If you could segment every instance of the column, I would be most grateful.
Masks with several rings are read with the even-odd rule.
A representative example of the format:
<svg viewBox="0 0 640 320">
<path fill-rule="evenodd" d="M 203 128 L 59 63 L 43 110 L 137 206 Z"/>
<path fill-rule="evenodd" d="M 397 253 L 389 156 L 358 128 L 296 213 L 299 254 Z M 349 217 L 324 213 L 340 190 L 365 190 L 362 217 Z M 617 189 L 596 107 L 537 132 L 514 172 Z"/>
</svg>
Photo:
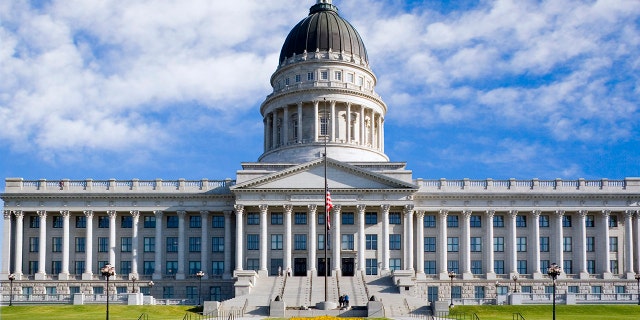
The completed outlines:
<svg viewBox="0 0 640 320">
<path fill-rule="evenodd" d="M 185 225 L 185 221 L 186 211 L 177 211 L 178 221 L 178 270 L 176 274 L 176 280 L 181 280 L 186 279 L 185 264 L 185 252 L 186 244 Z"/>
<path fill-rule="evenodd" d="M 366 141 L 365 118 L 365 106 L 361 104 L 360 113 L 360 128 L 358 136 L 359 141 L 361 146 L 365 146 L 366 145 Z"/>
<path fill-rule="evenodd" d="M 382 271 L 389 271 L 389 260 L 390 256 L 389 241 L 389 215 L 390 205 L 385 204 L 381 206 L 382 212 L 382 240 L 381 244 L 382 250 Z"/>
<path fill-rule="evenodd" d="M 110 219 L 109 226 L 110 237 L 109 238 L 109 263 L 117 269 L 116 256 L 116 252 L 115 252 L 117 244 L 116 239 L 116 227 L 117 229 L 116 220 L 117 212 L 114 210 L 108 210 L 107 213 Z"/>
<path fill-rule="evenodd" d="M 243 270 L 243 223 L 244 205 L 235 205 L 236 215 L 236 266 L 234 270 L 239 271 Z"/>
<path fill-rule="evenodd" d="M 331 221 L 332 221 L 333 244 L 332 243 L 333 263 L 334 267 L 333 268 L 336 276 L 341 276 L 341 214 L 341 205 L 334 205 L 332 210 L 334 215 Z"/>
<path fill-rule="evenodd" d="M 267 226 L 267 219 L 268 205 L 259 205 L 260 213 L 260 271 L 268 272 L 267 265 L 268 239 Z"/>
<path fill-rule="evenodd" d="M 625 238 L 624 255 L 625 259 L 624 264 L 624 271 L 626 275 L 627 279 L 635 279 L 633 259 L 634 252 L 633 241 L 633 217 L 636 211 L 629 210 L 624 211 L 625 219 L 625 227 L 624 240 Z"/>
<path fill-rule="evenodd" d="M 413 263 L 414 253 L 414 249 L 413 245 L 414 241 L 413 232 L 413 211 L 414 205 L 405 205 L 404 209 L 405 221 L 405 226 L 406 230 L 405 235 L 405 258 L 404 264 L 405 270 L 414 270 Z"/>
<path fill-rule="evenodd" d="M 346 116 L 346 143 L 351 143 L 352 138 L 353 140 L 352 133 L 352 127 L 351 108 L 351 103 L 347 103 Z"/>
<path fill-rule="evenodd" d="M 365 266 L 365 255 L 366 251 L 365 234 L 365 215 L 366 205 L 361 204 L 357 205 L 358 215 L 358 230 L 357 261 L 357 270 L 361 271 L 362 274 L 364 274 Z"/>
<path fill-rule="evenodd" d="M 510 219 L 509 224 L 509 236 L 508 247 L 509 251 L 510 277 L 518 274 L 517 269 L 517 239 L 516 222 L 518 211 L 516 210 L 511 210 L 507 213 Z"/>
<path fill-rule="evenodd" d="M 292 246 L 293 248 L 292 241 L 292 214 L 293 206 L 289 204 L 285 204 L 287 205 L 283 205 L 284 213 L 285 233 L 284 238 L 284 270 L 293 270 L 292 259 Z"/>
<path fill-rule="evenodd" d="M 297 133 L 297 138 L 296 143 L 301 143 L 303 139 L 302 136 L 302 131 L 303 133 L 302 126 L 303 126 L 302 119 L 302 112 L 303 112 L 302 108 L 302 104 L 300 101 L 297 106 L 297 116 L 298 120 Z M 315 130 L 317 131 L 318 122 L 317 120 L 318 116 L 318 112 L 316 110 L 314 117 L 315 121 L 315 125 L 313 126 L 317 129 Z M 317 132 L 316 133 L 314 138 L 315 140 L 313 141 L 317 141 L 318 136 Z"/>
<path fill-rule="evenodd" d="M 496 276 L 494 264 L 494 238 L 493 219 L 495 214 L 495 210 L 487 210 L 485 213 L 486 220 L 485 225 L 486 230 L 485 233 L 486 234 L 484 244 L 483 250 L 484 256 L 484 267 L 486 274 L 486 278 L 490 280 L 496 279 Z"/>
<path fill-rule="evenodd" d="M 82 276 L 82 280 L 92 280 L 93 278 L 92 266 L 93 266 L 93 220 L 93 210 L 86 210 L 82 212 L 86 218 L 86 239 L 85 258 L 86 256 L 85 263 L 85 271 Z"/>
<path fill-rule="evenodd" d="M 384 117 L 381 121 L 380 136 L 380 151 L 384 153 L 385 149 L 384 148 L 384 135 L 385 137 L 384 130 L 385 123 L 384 122 Z M 381 113 L 381 117 L 382 119 L 382 115 Z"/>
<path fill-rule="evenodd" d="M 269 124 L 268 115 L 266 115 L 263 120 L 264 129 L 263 136 L 263 142 L 264 146 L 263 147 L 265 152 L 269 150 L 268 145 L 268 141 L 269 133 L 268 135 L 269 129 Z"/>
<path fill-rule="evenodd" d="M 331 110 L 331 116 L 330 120 L 331 128 L 331 134 L 330 141 L 335 141 L 337 140 L 335 128 L 337 119 L 336 114 L 336 101 L 332 101 L 330 102 Z"/>
<path fill-rule="evenodd" d="M 321 124 L 319 114 L 319 101 L 313 101 L 314 111 L 314 117 L 313 115 L 314 123 L 314 136 L 313 140 L 314 142 L 318 142 L 321 131 L 320 128 Z M 301 136 L 301 130 L 302 126 L 301 117 L 301 105 L 300 103 L 298 107 L 299 125 L 299 133 L 298 135 L 299 139 L 298 143 L 302 141 Z M 325 114 L 326 116 L 325 110 L 323 110 L 323 114 Z M 325 121 L 327 121 L 327 127 L 328 125 L 328 121 L 326 118 Z M 325 108 L 326 110 L 326 100 L 325 102 Z M 328 126 L 327 129 L 328 131 Z"/>
<path fill-rule="evenodd" d="M 46 232 L 47 227 L 46 224 L 47 212 L 44 210 L 38 210 L 37 213 L 40 219 L 39 238 L 39 256 L 38 271 L 35 276 L 35 280 L 46 280 L 46 251 L 47 247 L 46 245 L 47 241 Z"/>
<path fill-rule="evenodd" d="M 282 133 L 283 137 L 283 144 L 284 146 L 288 145 L 289 141 L 289 125 L 290 123 L 288 106 L 285 106 L 283 109 Z"/>
<path fill-rule="evenodd" d="M 12 212 L 8 210 L 3 210 L 3 217 L 4 218 L 3 225 L 3 236 L 2 257 L 2 269 L 0 270 L 1 280 L 8 280 L 8 276 L 11 272 L 10 268 L 11 250 L 11 236 L 12 222 L 11 218 Z M 15 254 L 16 260 L 15 266 L 21 270 L 21 265 L 16 264 L 19 254 Z M 22 229 L 16 229 L 16 237 L 18 234 L 22 234 Z M 14 248 L 18 253 L 17 248 L 17 242 L 16 244 L 16 248 Z M 16 279 L 22 279 L 17 277 Z M 22 215 L 22 212 L 19 213 Z"/>
<path fill-rule="evenodd" d="M 156 280 L 162 279 L 163 271 L 163 262 L 162 253 L 164 248 L 163 244 L 164 242 L 162 236 L 163 215 L 163 211 L 157 210 L 153 212 L 156 218 L 155 233 L 155 252 L 154 273 L 152 277 L 155 281 Z"/>
<path fill-rule="evenodd" d="M 138 256 L 139 248 L 139 240 L 138 235 L 139 219 L 140 215 L 139 210 L 133 210 L 129 212 L 132 216 L 132 263 L 131 261 L 132 266 L 132 270 L 130 278 L 133 277 L 140 279 L 138 272 L 138 266 L 139 254 Z"/>
<path fill-rule="evenodd" d="M 278 120 L 277 109 L 275 109 L 272 113 L 272 149 L 276 149 L 278 146 L 277 136 L 278 126 Z"/>
<path fill-rule="evenodd" d="M 317 205 L 315 204 L 308 205 L 309 225 L 309 238 L 308 247 L 309 265 L 308 270 L 310 271 L 310 275 L 314 275 L 316 271 L 317 257 L 316 259 L 317 247 L 317 236 L 316 232 L 317 218 Z"/>
<path fill-rule="evenodd" d="M 201 269 L 204 273 L 203 279 L 209 279 L 209 264 L 208 266 L 209 258 L 209 254 L 210 250 L 209 245 L 211 241 L 208 234 L 209 224 L 208 219 L 209 215 L 209 211 L 204 210 L 200 211 L 201 217 Z M 224 266 L 230 264 L 230 260 L 225 260 Z M 229 228 L 225 222 L 225 232 Z"/>
<path fill-rule="evenodd" d="M 377 148 L 380 152 L 382 149 L 381 143 L 382 121 L 382 114 L 379 114 L 376 120 L 377 120 L 377 124 L 376 141 Z"/>
<path fill-rule="evenodd" d="M 437 249 L 438 263 L 438 271 L 441 280 L 445 280 L 449 279 L 448 275 L 447 264 L 448 259 L 447 246 L 447 222 L 448 210 L 439 210 L 438 219 L 438 230 Z"/>
<path fill-rule="evenodd" d="M 541 210 L 533 210 L 531 214 L 532 218 L 532 223 L 533 231 L 531 249 L 530 251 L 532 256 L 531 256 L 530 260 L 532 268 L 533 278 L 536 279 L 543 279 L 543 274 L 540 269 L 540 259 L 541 255 L 540 250 L 540 235 L 539 218 L 541 214 Z M 546 270 L 544 270 L 544 274 L 546 274 Z"/>
<path fill-rule="evenodd" d="M 416 254 L 417 252 L 416 259 L 417 260 L 416 267 L 416 273 L 422 277 L 424 277 L 424 217 L 425 211 L 421 210 L 416 212 L 416 219 L 417 217 L 416 225 Z"/>
<path fill-rule="evenodd" d="M 636 262 L 635 264 L 637 273 L 640 273 L 640 216 L 640 210 L 636 210 L 636 218 L 635 233 L 637 238 L 636 240 L 636 244 L 638 244 L 635 248 L 636 250 Z"/>
<path fill-rule="evenodd" d="M 473 279 L 473 275 L 471 271 L 471 261 L 470 230 L 470 217 L 473 211 L 469 210 L 463 210 L 462 213 L 462 236 L 461 243 L 462 241 L 461 251 L 462 273 L 463 279 Z"/>
<path fill-rule="evenodd" d="M 23 271 L 23 245 L 24 215 L 22 210 L 17 210 L 12 213 L 16 216 L 15 217 L 16 228 L 14 253 L 15 257 L 15 263 L 13 272 L 18 280 L 22 279 Z M 3 247 L 10 248 L 10 240 L 3 245 Z M 11 231 L 10 231 L 4 235 L 11 235 Z M 10 226 L 11 224 L 4 221 Z M 9 272 L 11 270 L 6 270 Z M 6 260 L 9 262 L 9 259 Z"/>
<path fill-rule="evenodd" d="M 598 255 L 596 256 L 600 258 L 599 265 L 600 263 L 600 269 L 603 274 L 603 279 L 611 279 L 612 277 L 609 260 L 610 258 L 610 239 L 609 222 L 610 210 L 602 210 L 600 217 L 601 217 L 599 225 L 600 225 L 600 233 L 603 238 L 601 242 L 596 242 L 601 244 L 598 249 Z"/>
<path fill-rule="evenodd" d="M 223 278 L 228 279 L 232 278 L 231 266 L 232 256 L 232 230 L 231 226 L 232 226 L 231 220 L 233 212 L 231 211 L 224 211 L 223 214 L 224 214 L 225 226 L 224 230 L 225 234 L 224 247 L 224 261 Z M 242 236 L 236 241 L 243 241 Z"/>
<path fill-rule="evenodd" d="M 579 265 L 577 267 L 580 277 L 580 279 L 589 279 L 589 276 L 587 268 L 587 262 L 586 239 L 586 217 L 589 211 L 585 210 L 579 210 L 577 217 L 578 217 L 577 234 L 578 241 L 577 246 L 578 261 Z"/>
<path fill-rule="evenodd" d="M 551 261 L 551 263 L 555 263 L 563 269 L 564 256 L 563 247 L 564 242 L 563 227 L 562 222 L 565 211 L 563 210 L 556 210 L 553 215 L 554 219 L 553 228 L 553 236 L 550 240 L 550 244 L 552 247 L 555 254 L 555 261 Z M 563 270 L 561 276 L 566 275 Z"/>
<path fill-rule="evenodd" d="M 67 210 L 63 210 L 59 212 L 63 218 L 63 227 L 62 260 L 62 267 L 61 271 L 59 275 L 59 280 L 69 280 L 69 264 L 70 242 L 69 240 L 70 236 L 69 224 L 70 216 L 70 212 Z"/>
</svg>

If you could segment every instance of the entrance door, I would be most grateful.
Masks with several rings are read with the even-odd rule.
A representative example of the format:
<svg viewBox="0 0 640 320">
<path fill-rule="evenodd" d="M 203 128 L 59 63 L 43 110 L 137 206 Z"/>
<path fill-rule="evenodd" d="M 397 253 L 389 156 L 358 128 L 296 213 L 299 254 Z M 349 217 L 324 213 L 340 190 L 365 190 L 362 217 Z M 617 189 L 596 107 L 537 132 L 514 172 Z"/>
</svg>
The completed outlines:
<svg viewBox="0 0 640 320">
<path fill-rule="evenodd" d="M 306 276 L 307 274 L 307 259 L 305 258 L 294 258 L 294 272 L 293 276 Z"/>
<path fill-rule="evenodd" d="M 318 272 L 318 276 L 325 276 L 325 269 L 326 271 L 325 264 L 325 259 L 323 258 L 318 258 L 318 264 L 317 268 Z M 331 258 L 327 258 L 327 262 L 328 272 L 327 276 L 331 276 Z"/>
<path fill-rule="evenodd" d="M 342 258 L 342 264 L 341 266 L 342 276 L 354 276 L 354 258 Z"/>
</svg>

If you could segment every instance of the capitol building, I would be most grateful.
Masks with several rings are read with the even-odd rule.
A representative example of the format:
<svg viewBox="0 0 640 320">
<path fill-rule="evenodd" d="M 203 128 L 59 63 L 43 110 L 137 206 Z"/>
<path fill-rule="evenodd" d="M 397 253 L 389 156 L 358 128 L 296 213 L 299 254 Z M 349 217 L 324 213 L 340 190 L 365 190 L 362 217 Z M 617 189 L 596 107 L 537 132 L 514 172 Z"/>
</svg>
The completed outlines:
<svg viewBox="0 0 640 320">
<path fill-rule="evenodd" d="M 107 263 L 115 267 L 116 275 L 112 279 L 114 293 L 140 292 L 158 299 L 221 301 L 223 305 L 262 306 L 278 294 L 290 305 L 311 306 L 325 299 L 312 288 L 329 289 L 329 300 L 348 293 L 354 306 L 365 305 L 374 294 L 383 302 L 401 300 L 397 315 L 433 301 L 486 301 L 513 293 L 549 295 L 552 284 L 546 271 L 554 262 L 561 267 L 557 290 L 570 303 L 569 295 L 628 295 L 637 302 L 635 274 L 640 273 L 640 178 L 589 180 L 507 180 L 431 179 L 414 177 L 408 163 L 393 161 L 385 154 L 385 116 L 393 110 L 376 91 L 377 79 L 370 65 L 365 44 L 354 26 L 340 16 L 331 0 L 317 0 L 306 17 L 294 26 L 286 38 L 270 82 L 273 90 L 260 106 L 264 127 L 263 154 L 254 162 L 244 162 L 233 180 L 98 180 L 6 178 L 2 195 L 4 222 L 1 270 L 3 301 L 9 292 L 9 276 L 13 274 L 12 293 L 25 297 L 42 295 L 105 294 L 106 290 L 100 270 Z M 327 218 L 325 185 L 330 192 L 332 207 Z"/>
</svg>

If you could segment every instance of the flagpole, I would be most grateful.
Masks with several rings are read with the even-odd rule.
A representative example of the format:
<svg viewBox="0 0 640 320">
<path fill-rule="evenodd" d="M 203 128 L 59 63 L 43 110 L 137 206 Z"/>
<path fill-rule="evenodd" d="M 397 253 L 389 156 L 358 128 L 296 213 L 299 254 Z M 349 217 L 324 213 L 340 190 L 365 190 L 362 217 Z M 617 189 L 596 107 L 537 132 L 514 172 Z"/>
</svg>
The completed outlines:
<svg viewBox="0 0 640 320">
<path fill-rule="evenodd" d="M 325 270 L 324 274 L 325 280 L 325 301 L 329 301 L 328 298 L 328 276 L 329 268 L 327 256 L 328 238 L 328 230 L 329 226 L 328 223 L 329 219 L 327 215 L 331 214 L 328 209 L 327 198 L 328 187 L 327 174 L 327 151 L 328 129 L 328 123 L 326 105 L 326 98 L 324 98 L 324 122 L 325 126 L 324 143 L 324 155 L 323 153 L 324 161 L 324 182 L 325 216 L 325 231 L 324 256 Z"/>
</svg>

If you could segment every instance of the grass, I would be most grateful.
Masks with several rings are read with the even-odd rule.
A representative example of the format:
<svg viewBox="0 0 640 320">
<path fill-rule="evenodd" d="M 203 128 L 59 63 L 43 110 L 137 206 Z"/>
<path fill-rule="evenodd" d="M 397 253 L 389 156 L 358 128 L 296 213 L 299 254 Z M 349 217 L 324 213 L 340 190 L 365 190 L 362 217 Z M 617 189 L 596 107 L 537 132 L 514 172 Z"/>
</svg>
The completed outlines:
<svg viewBox="0 0 640 320">
<path fill-rule="evenodd" d="M 578 306 L 556 305 L 556 319 L 584 320 L 598 320 L 602 319 L 613 320 L 636 320 L 640 319 L 640 306 L 636 305 L 582 305 Z M 513 313 L 519 313 L 527 320 L 547 320 L 552 319 L 552 305 L 537 305 L 535 306 L 456 306 L 453 311 L 467 314 L 476 313 L 480 319 L 503 320 L 512 320 Z"/>
</svg>

